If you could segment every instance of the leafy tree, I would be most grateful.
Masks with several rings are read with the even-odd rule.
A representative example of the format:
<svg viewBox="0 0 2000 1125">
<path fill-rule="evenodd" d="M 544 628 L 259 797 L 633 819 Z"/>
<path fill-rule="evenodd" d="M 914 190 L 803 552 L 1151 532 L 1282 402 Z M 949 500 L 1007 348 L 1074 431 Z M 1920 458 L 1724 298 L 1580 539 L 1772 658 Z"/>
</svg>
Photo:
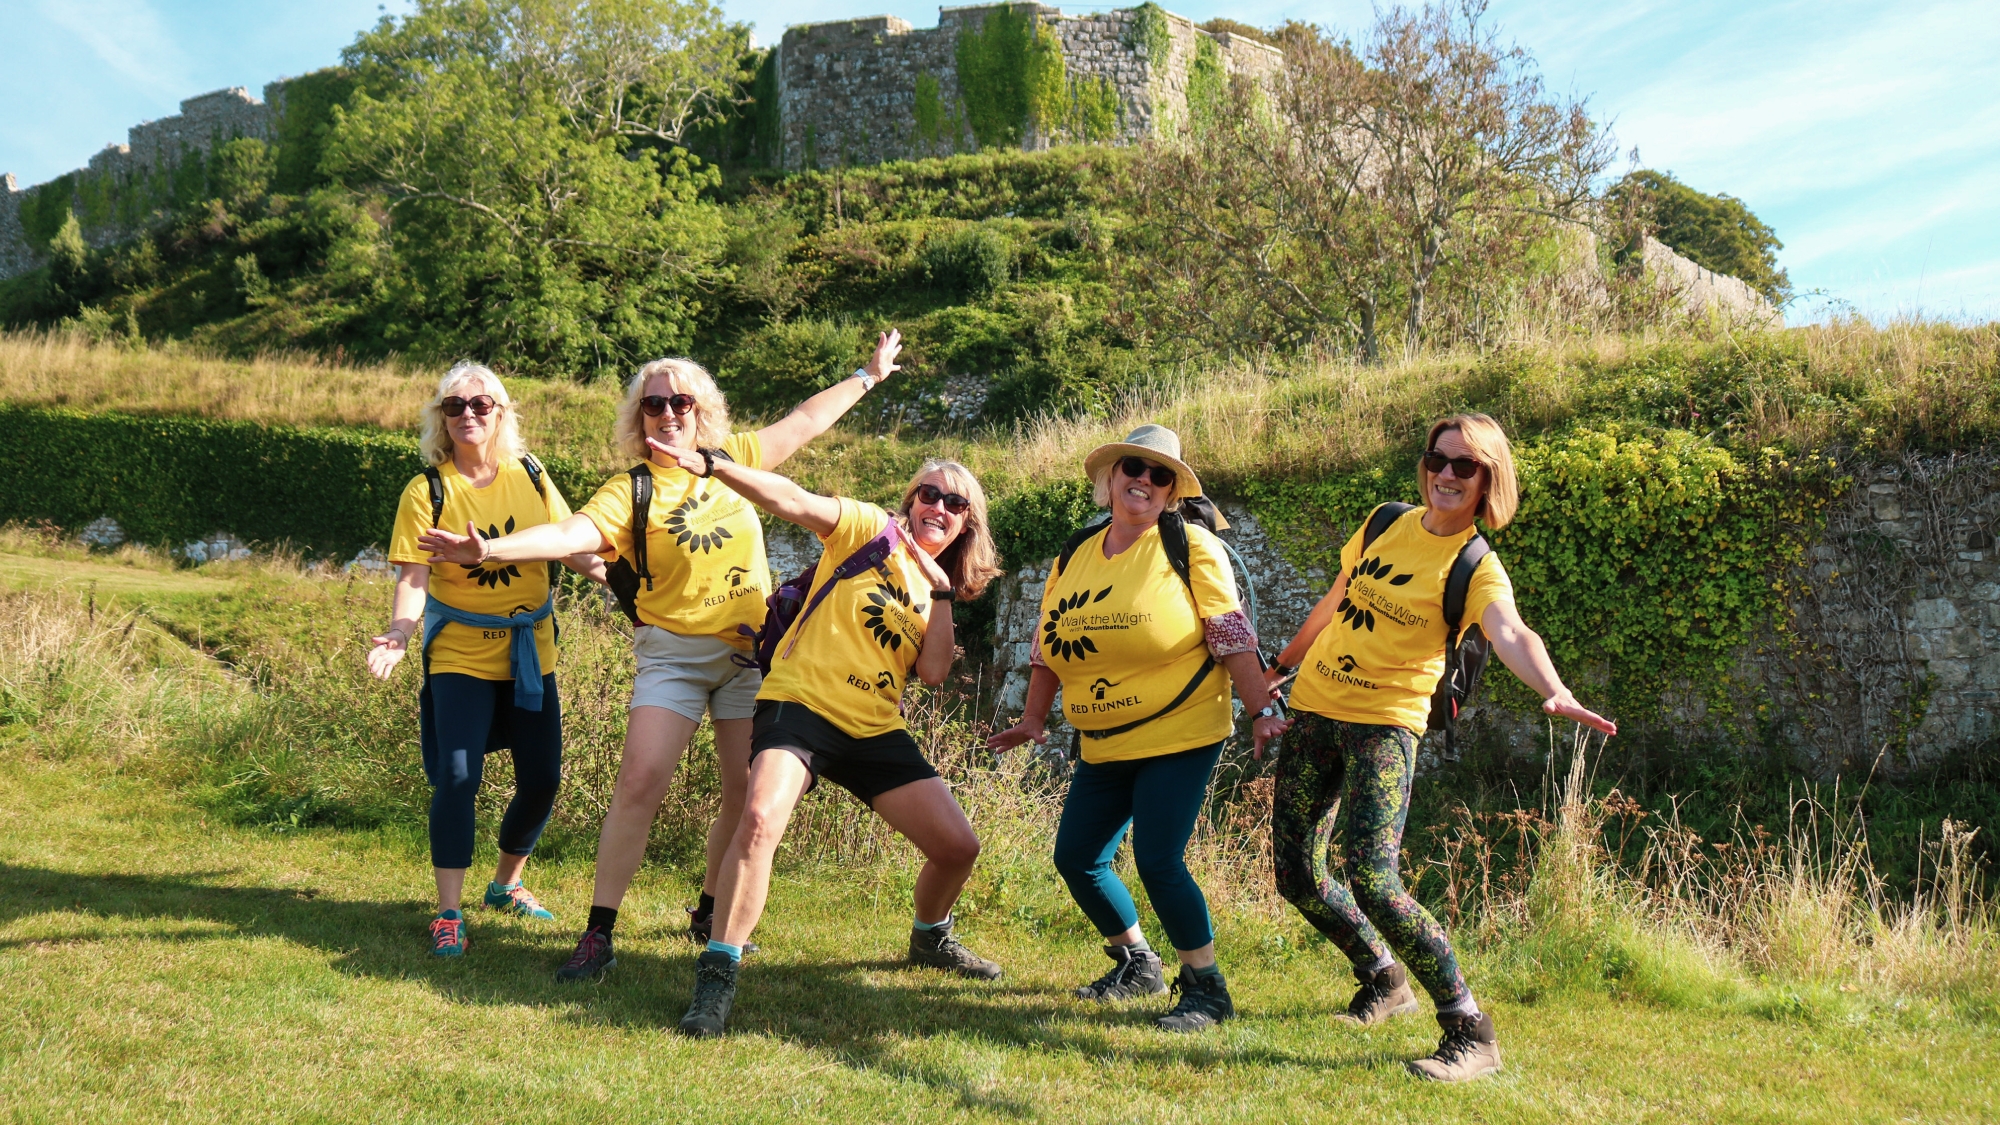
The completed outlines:
<svg viewBox="0 0 2000 1125">
<path fill-rule="evenodd" d="M 1635 215 L 1646 233 L 1711 271 L 1740 278 L 1778 304 L 1788 299 L 1792 289 L 1786 272 L 1777 266 L 1776 252 L 1784 246 L 1773 231 L 1739 199 L 1728 194 L 1708 195 L 1688 186 L 1666 172 L 1642 169 L 1631 172 L 1608 192 L 1609 201 Z"/>
<path fill-rule="evenodd" d="M 744 29 L 726 25 L 708 0 L 420 0 L 415 12 L 399 21 L 388 17 L 343 53 L 360 83 L 326 140 L 323 167 L 351 185 L 385 195 L 398 269 L 388 289 L 405 337 L 391 343 L 432 359 L 472 355 L 532 372 L 586 374 L 687 347 L 705 289 L 722 279 L 717 265 L 726 233 L 719 209 L 699 198 L 715 173 L 676 145 L 743 77 Z"/>
</svg>

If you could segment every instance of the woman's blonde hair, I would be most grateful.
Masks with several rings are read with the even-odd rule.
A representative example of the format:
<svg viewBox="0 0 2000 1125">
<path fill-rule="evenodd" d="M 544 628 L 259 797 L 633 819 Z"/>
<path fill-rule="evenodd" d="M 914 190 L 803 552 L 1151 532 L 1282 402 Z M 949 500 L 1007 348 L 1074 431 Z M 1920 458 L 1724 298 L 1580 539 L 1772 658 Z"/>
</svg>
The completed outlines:
<svg viewBox="0 0 2000 1125">
<path fill-rule="evenodd" d="M 720 447 L 731 433 L 725 398 L 709 372 L 696 362 L 685 358 L 662 358 L 643 364 L 630 381 L 615 424 L 614 441 L 622 453 L 637 461 L 649 461 L 651 449 L 646 443 L 645 421 L 640 405 L 647 384 L 654 375 L 668 375 L 676 392 L 692 395 L 695 399 L 693 428 L 697 447 Z"/>
<path fill-rule="evenodd" d="M 1112 505 L 1112 474 L 1118 470 L 1120 460 L 1114 460 L 1099 468 L 1093 479 L 1093 502 L 1099 507 L 1109 509 Z M 1172 510 L 1178 499 L 1178 475 L 1176 481 L 1167 487 L 1165 495 L 1165 510 Z"/>
<path fill-rule="evenodd" d="M 977 478 L 962 464 L 951 460 L 931 459 L 924 462 L 910 480 L 898 511 L 899 520 L 908 531 L 911 511 L 919 487 L 927 476 L 938 472 L 944 476 L 947 490 L 964 496 L 971 502 L 962 532 L 935 558 L 962 600 L 978 598 L 1001 571 L 991 536 L 986 495 Z"/>
<path fill-rule="evenodd" d="M 1509 440 L 1498 422 L 1483 413 L 1456 414 L 1436 422 L 1430 429 L 1425 445 L 1426 452 L 1436 448 L 1437 438 L 1444 432 L 1456 429 L 1486 470 L 1486 480 L 1477 514 L 1490 530 L 1497 531 L 1505 528 L 1516 515 L 1519 501 L 1518 483 Z M 1424 468 L 1420 457 L 1418 468 L 1422 496 L 1428 497 L 1433 474 Z"/>
<path fill-rule="evenodd" d="M 481 381 L 496 404 L 495 438 L 498 458 L 503 462 L 521 459 L 525 451 L 515 408 L 501 380 L 490 368 L 477 363 L 460 362 L 449 369 L 440 380 L 436 394 L 424 410 L 419 449 L 430 464 L 439 465 L 451 459 L 454 446 L 442 407 L 443 400 L 452 395 L 464 382 Z"/>
</svg>

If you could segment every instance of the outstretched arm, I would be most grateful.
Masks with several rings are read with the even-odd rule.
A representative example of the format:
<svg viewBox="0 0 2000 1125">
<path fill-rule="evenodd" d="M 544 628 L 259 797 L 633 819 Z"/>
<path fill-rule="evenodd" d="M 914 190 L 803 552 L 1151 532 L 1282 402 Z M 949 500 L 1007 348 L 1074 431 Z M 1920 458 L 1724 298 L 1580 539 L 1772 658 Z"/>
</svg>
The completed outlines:
<svg viewBox="0 0 2000 1125">
<path fill-rule="evenodd" d="M 832 533 L 839 520 L 840 508 L 838 499 L 810 493 L 782 475 L 717 458 L 712 465 L 715 478 L 760 508 L 823 537 Z M 673 459 L 683 468 L 698 476 L 708 471 L 705 460 L 698 450 L 666 445 L 649 437 L 646 442 L 653 449 Z"/>
<path fill-rule="evenodd" d="M 1616 723 L 1581 706 L 1561 680 L 1540 637 L 1525 625 L 1511 602 L 1496 602 L 1487 608 L 1481 618 L 1480 625 L 1501 661 L 1530 688 L 1543 697 L 1545 713 L 1570 719 L 1610 736 L 1617 733 Z"/>
<path fill-rule="evenodd" d="M 774 469 L 807 443 L 827 430 L 857 403 L 866 392 L 863 380 L 850 377 L 812 396 L 779 421 L 757 432 L 766 468 Z M 874 354 L 863 370 L 879 383 L 900 368 L 894 361 L 902 346 L 900 332 L 894 329 L 880 335 Z"/>
<path fill-rule="evenodd" d="M 592 577 L 586 563 L 580 563 L 575 557 L 611 549 L 611 545 L 588 516 L 578 513 L 552 524 L 541 524 L 497 538 L 483 538 L 472 524 L 467 525 L 467 534 L 462 536 L 439 527 L 423 532 L 418 539 L 419 546 L 431 552 L 430 564 L 455 563 L 470 566 L 491 560 L 505 562 L 567 560 L 573 569 Z"/>
<path fill-rule="evenodd" d="M 409 642 L 419 635 L 431 568 L 423 564 L 404 563 L 398 565 L 398 580 L 392 597 L 392 622 L 383 634 L 371 638 L 371 648 L 366 658 L 367 668 L 376 678 L 387 680 L 406 653 Z"/>
<path fill-rule="evenodd" d="M 1003 751 L 1030 741 L 1040 744 L 1047 741 L 1047 720 L 1060 685 L 1060 680 L 1052 670 L 1041 664 L 1034 664 L 1031 669 L 1023 714 L 1019 722 L 1007 729 L 993 734 L 986 743 L 988 749 L 996 752 Z"/>
</svg>

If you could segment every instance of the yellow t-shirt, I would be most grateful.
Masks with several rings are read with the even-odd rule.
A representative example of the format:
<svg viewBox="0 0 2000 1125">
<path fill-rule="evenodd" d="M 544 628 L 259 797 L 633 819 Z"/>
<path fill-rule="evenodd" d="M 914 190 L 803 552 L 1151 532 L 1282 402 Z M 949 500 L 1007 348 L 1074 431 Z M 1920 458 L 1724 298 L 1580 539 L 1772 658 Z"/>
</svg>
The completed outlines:
<svg viewBox="0 0 2000 1125">
<path fill-rule="evenodd" d="M 641 622 L 687 636 L 718 636 L 746 650 L 752 643 L 738 631 L 738 625 L 760 626 L 765 614 L 765 600 L 772 590 L 760 520 L 754 506 L 719 481 L 699 477 L 682 469 L 650 465 L 654 485 L 647 523 L 647 567 L 653 578 L 650 591 L 642 581 L 636 601 Z M 602 485 L 581 510 L 613 546 L 606 559 L 629 556 L 633 550 L 632 477 L 623 471 Z M 761 444 L 754 432 L 738 432 L 726 439 L 722 447 L 738 464 L 761 469 Z"/>
<path fill-rule="evenodd" d="M 1476 528 L 1445 538 L 1430 533 L 1422 526 L 1423 507 L 1404 513 L 1371 544 L 1364 560 L 1361 530 L 1346 543 L 1340 559 L 1349 585 L 1332 621 L 1318 636 L 1302 662 L 1290 701 L 1292 709 L 1359 724 L 1399 726 L 1421 735 L 1427 727 L 1431 697 L 1445 668 L 1446 625 L 1442 619 L 1444 585 L 1453 561 Z M 1483 557 L 1470 579 L 1461 629 L 1479 623 L 1490 605 L 1513 602 L 1512 585 L 1496 553 Z"/>
<path fill-rule="evenodd" d="M 904 539 L 880 568 L 841 581 L 810 616 L 800 619 L 781 639 L 757 699 L 795 702 L 808 707 L 852 737 L 863 738 L 908 728 L 899 710 L 903 684 L 917 657 L 931 609 L 931 586 L 919 564 L 908 554 L 915 548 Z M 838 525 L 822 539 L 823 553 L 806 604 L 847 558 L 886 528 L 890 515 L 880 507 L 841 497 Z"/>
<path fill-rule="evenodd" d="M 1208 656 L 1203 620 L 1239 609 L 1234 577 L 1225 549 L 1207 528 L 1188 524 L 1190 583 L 1184 583 L 1171 567 L 1156 525 L 1115 558 L 1105 559 L 1102 534 L 1080 545 L 1061 574 L 1051 576 L 1045 586 L 1038 643 L 1043 661 L 1062 681 L 1065 717 L 1080 730 L 1109 729 L 1159 712 L 1185 688 Z M 1231 733 L 1230 679 L 1218 664 L 1183 704 L 1133 730 L 1103 739 L 1080 738 L 1082 759 L 1097 763 L 1162 755 L 1216 743 Z"/>
<path fill-rule="evenodd" d="M 572 514 L 552 479 L 544 472 L 545 501 L 519 460 L 504 460 L 494 481 L 484 488 L 473 488 L 449 460 L 438 467 L 446 495 L 438 526 L 462 535 L 469 520 L 490 538 L 541 524 L 558 522 Z M 433 597 L 455 608 L 473 613 L 509 616 L 539 609 L 550 597 L 549 567 L 543 563 L 488 563 L 472 566 L 450 563 L 432 566 L 428 588 Z M 430 669 L 433 673 L 452 672 L 489 680 L 511 681 L 509 629 L 483 630 L 446 622 L 430 647 Z M 432 527 L 430 492 L 425 476 L 419 473 L 406 487 L 399 502 L 389 553 L 389 562 L 429 564 L 429 554 L 417 545 L 418 535 Z M 536 624 L 536 641 L 544 674 L 554 672 L 556 665 L 554 614 Z M 421 638 L 412 638 L 413 650 Z"/>
</svg>

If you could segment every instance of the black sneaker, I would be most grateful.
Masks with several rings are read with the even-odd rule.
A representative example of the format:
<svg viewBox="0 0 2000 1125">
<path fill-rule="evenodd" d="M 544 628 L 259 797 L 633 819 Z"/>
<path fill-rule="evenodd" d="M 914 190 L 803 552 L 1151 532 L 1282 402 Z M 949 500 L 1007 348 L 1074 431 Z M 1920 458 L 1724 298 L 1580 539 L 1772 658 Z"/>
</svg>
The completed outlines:
<svg viewBox="0 0 2000 1125">
<path fill-rule="evenodd" d="M 1103 951 L 1115 961 L 1114 967 L 1096 981 L 1075 990 L 1079 998 L 1106 1002 L 1168 992 L 1160 956 L 1150 949 L 1136 950 L 1124 945 L 1106 945 Z"/>
<path fill-rule="evenodd" d="M 705 950 L 697 959 L 695 988 L 690 1007 L 678 1024 L 681 1034 L 699 1038 L 719 1037 L 723 1034 L 736 991 L 739 964 L 725 953 Z"/>
<path fill-rule="evenodd" d="M 567 982 L 601 979 L 606 970 L 616 965 L 611 935 L 600 928 L 593 927 L 586 930 L 580 938 L 572 955 L 556 972 L 556 980 Z"/>
<path fill-rule="evenodd" d="M 908 959 L 912 965 L 944 969 L 973 979 L 998 980 L 1004 971 L 997 963 L 979 957 L 958 941 L 953 932 L 953 923 L 950 919 L 929 930 L 912 929 Z"/>
<path fill-rule="evenodd" d="M 684 908 L 689 915 L 687 935 L 691 941 L 704 946 L 712 939 L 713 911 L 703 912 L 695 908 Z M 746 942 L 742 948 L 743 955 L 747 955 L 758 951 L 758 945 L 753 942 Z"/>
<path fill-rule="evenodd" d="M 1172 989 L 1181 996 L 1174 1008 L 1154 1021 L 1162 1030 L 1177 1032 L 1192 1032 L 1206 1029 L 1234 1017 L 1235 1011 L 1224 980 L 1219 972 L 1205 976 L 1197 975 L 1192 968 L 1183 965 Z"/>
</svg>

